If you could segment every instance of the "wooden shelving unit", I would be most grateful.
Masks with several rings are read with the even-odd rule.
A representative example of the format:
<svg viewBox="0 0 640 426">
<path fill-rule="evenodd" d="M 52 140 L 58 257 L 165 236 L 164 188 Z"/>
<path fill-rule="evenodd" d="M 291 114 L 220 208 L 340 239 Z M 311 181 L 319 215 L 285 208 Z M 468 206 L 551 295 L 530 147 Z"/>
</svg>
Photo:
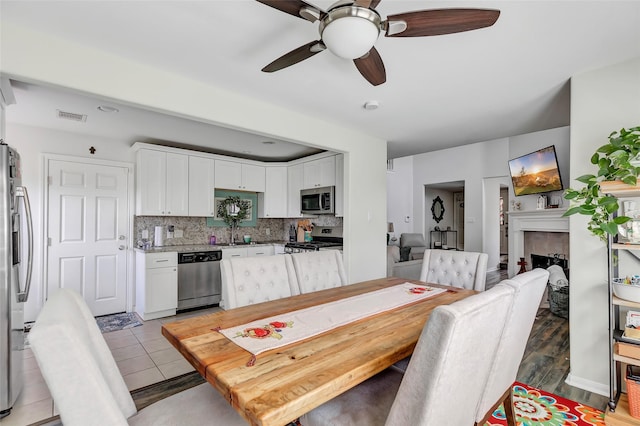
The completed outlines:
<svg viewBox="0 0 640 426">
<path fill-rule="evenodd" d="M 620 307 L 640 310 L 640 303 L 633 302 L 616 297 L 613 293 L 613 278 L 618 275 L 618 264 L 612 259 L 619 256 L 617 251 L 640 250 L 640 245 L 614 242 L 613 238 L 609 235 L 608 244 L 609 308 L 609 338 L 610 360 L 610 398 L 609 407 L 605 411 L 605 424 L 615 426 L 640 425 L 640 419 L 631 417 L 629 410 L 629 401 L 626 393 L 621 393 L 622 383 L 622 377 L 626 369 L 626 365 L 640 366 L 640 359 L 619 354 L 616 342 L 622 334 L 619 330 Z M 619 198 L 627 198 L 640 197 L 640 185 L 631 186 L 618 181 L 610 181 L 600 183 L 601 192 Z M 635 344 L 627 341 L 626 344 Z M 609 409 L 614 407 L 615 411 Z"/>
<path fill-rule="evenodd" d="M 622 394 L 620 398 L 616 407 L 616 411 L 614 412 L 607 410 L 605 414 L 605 421 L 606 425 L 617 426 L 631 426 L 640 424 L 640 419 L 637 419 L 631 416 L 629 412 L 629 405 L 628 401 L 627 394 Z"/>
</svg>

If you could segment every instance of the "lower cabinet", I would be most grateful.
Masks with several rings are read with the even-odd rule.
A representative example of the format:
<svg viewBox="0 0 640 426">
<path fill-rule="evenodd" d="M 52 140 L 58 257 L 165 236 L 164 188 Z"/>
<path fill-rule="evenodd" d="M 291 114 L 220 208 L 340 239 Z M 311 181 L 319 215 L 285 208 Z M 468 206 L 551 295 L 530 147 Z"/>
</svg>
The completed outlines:
<svg viewBox="0 0 640 426">
<path fill-rule="evenodd" d="M 223 248 L 222 251 L 222 258 L 225 259 L 235 258 L 242 257 L 246 257 L 247 255 L 247 251 L 246 247 L 241 247 L 243 248 Z"/>
<path fill-rule="evenodd" d="M 270 245 L 269 246 L 265 246 L 247 247 L 247 255 L 248 257 L 257 256 L 266 256 L 273 255 L 274 253 L 274 247 Z"/>
<path fill-rule="evenodd" d="M 222 258 L 227 259 L 241 257 L 251 257 L 260 256 L 271 255 L 275 254 L 275 248 L 271 245 L 262 245 L 258 246 L 239 247 L 227 248 L 222 248 Z"/>
<path fill-rule="evenodd" d="M 144 321 L 169 316 L 176 314 L 178 293 L 177 282 L 178 277 L 177 268 L 177 252 L 149 253 L 136 252 L 136 311 Z"/>
</svg>

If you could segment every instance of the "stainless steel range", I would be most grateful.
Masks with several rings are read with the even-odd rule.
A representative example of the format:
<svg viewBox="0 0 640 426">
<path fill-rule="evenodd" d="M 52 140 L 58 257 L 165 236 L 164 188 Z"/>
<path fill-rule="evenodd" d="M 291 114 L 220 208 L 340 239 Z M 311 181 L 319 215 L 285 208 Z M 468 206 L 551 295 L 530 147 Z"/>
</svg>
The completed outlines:
<svg viewBox="0 0 640 426">
<path fill-rule="evenodd" d="M 311 233 L 312 241 L 308 242 L 290 242 L 285 245 L 285 253 L 294 253 L 325 250 L 342 250 L 343 246 L 343 227 L 332 226 L 315 226 Z"/>
</svg>

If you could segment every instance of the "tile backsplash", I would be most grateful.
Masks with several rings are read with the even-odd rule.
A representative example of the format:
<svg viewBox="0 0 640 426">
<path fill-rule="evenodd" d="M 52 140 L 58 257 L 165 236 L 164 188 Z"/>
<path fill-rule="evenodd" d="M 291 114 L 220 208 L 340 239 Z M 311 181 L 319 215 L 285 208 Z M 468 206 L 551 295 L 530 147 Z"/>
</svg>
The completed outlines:
<svg viewBox="0 0 640 426">
<path fill-rule="evenodd" d="M 210 235 L 215 235 L 218 243 L 228 243 L 230 239 L 230 227 L 208 227 L 205 217 L 143 216 L 135 216 L 134 223 L 135 246 L 140 246 L 143 240 L 143 231 L 148 230 L 148 241 L 154 242 L 155 226 L 162 226 L 164 234 L 164 246 L 208 244 Z M 238 227 L 236 234 L 236 241 L 241 241 L 244 235 L 250 235 L 253 241 L 281 241 L 285 242 L 289 240 L 289 229 L 290 225 L 296 226 L 298 219 L 259 219 L 255 227 Z M 326 216 L 309 217 L 314 225 L 323 226 L 342 226 L 344 220 L 340 217 Z M 167 238 L 167 228 L 174 225 L 174 236 L 177 231 L 183 231 L 183 236 L 179 238 Z"/>
</svg>

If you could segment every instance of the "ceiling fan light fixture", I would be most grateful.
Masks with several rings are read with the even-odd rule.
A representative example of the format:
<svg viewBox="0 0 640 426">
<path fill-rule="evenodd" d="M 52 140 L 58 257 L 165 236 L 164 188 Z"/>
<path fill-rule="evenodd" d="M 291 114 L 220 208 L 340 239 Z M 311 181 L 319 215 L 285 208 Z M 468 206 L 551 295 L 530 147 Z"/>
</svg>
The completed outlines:
<svg viewBox="0 0 640 426">
<path fill-rule="evenodd" d="M 324 44 L 335 55 L 345 59 L 356 59 L 361 57 L 368 53 L 375 43 L 380 33 L 380 16 L 373 10 L 352 6 L 347 6 L 332 10 L 328 14 L 322 21 L 320 27 L 320 33 Z"/>
</svg>

